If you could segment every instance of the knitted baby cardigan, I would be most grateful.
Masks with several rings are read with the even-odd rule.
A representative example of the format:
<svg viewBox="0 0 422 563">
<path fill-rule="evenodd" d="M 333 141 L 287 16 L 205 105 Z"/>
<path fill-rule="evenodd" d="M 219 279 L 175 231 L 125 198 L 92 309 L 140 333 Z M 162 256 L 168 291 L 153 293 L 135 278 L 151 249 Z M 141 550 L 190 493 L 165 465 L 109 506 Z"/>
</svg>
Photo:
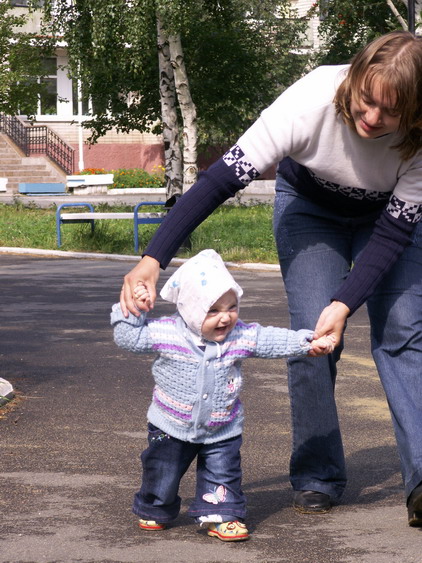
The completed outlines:
<svg viewBox="0 0 422 563">
<path fill-rule="evenodd" d="M 241 435 L 243 423 L 243 409 L 239 396 L 242 384 L 241 361 L 249 357 L 274 358 L 303 355 L 309 351 L 313 332 L 308 330 L 295 331 L 274 327 L 263 327 L 256 323 L 246 324 L 239 320 L 222 344 L 205 341 L 205 351 L 201 350 L 194 342 L 194 337 L 179 314 L 149 320 L 143 312 L 139 318 L 131 314 L 126 319 L 118 305 L 112 307 L 111 323 L 114 328 L 114 340 L 118 346 L 136 353 L 157 353 L 152 369 L 155 382 L 152 401 L 147 414 L 149 421 L 166 433 L 178 439 L 195 443 L 210 443 Z"/>
</svg>

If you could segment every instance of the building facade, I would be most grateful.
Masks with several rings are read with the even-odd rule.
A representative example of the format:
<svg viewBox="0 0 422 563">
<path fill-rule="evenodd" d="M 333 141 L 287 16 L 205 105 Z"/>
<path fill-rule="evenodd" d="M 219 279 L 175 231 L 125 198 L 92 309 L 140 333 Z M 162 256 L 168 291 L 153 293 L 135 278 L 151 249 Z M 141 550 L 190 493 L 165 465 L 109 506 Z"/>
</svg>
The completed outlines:
<svg viewBox="0 0 422 563">
<path fill-rule="evenodd" d="M 47 126 L 75 150 L 74 167 L 74 173 L 83 168 L 103 168 L 108 170 L 123 168 L 142 168 L 151 172 L 155 166 L 163 164 L 163 149 L 161 136 L 134 131 L 125 134 L 112 130 L 108 132 L 93 145 L 86 143 L 90 135 L 89 129 L 80 126 L 80 122 L 86 121 L 89 108 L 86 102 L 78 103 L 78 88 L 76 83 L 69 78 L 66 71 L 67 61 L 66 48 L 58 47 L 55 52 L 55 56 L 45 60 L 47 75 L 44 80 L 47 86 L 45 95 L 40 98 L 34 124 Z M 28 24 L 21 30 L 33 32 L 40 29 L 41 18 L 39 13 L 28 13 L 27 0 L 12 0 L 12 5 L 17 13 L 25 13 L 28 17 Z M 26 116 L 20 116 L 24 121 Z"/>
<path fill-rule="evenodd" d="M 85 101 L 80 103 L 77 84 L 69 78 L 66 71 L 67 61 L 66 48 L 62 46 L 57 48 L 54 56 L 45 61 L 47 75 L 44 81 L 47 87 L 39 102 L 34 124 L 48 127 L 75 150 L 74 167 L 75 174 L 83 168 L 103 168 L 107 170 L 123 168 L 142 168 L 150 172 L 158 165 L 163 165 L 163 145 L 161 136 L 133 131 L 129 133 L 120 133 L 115 130 L 109 131 L 94 144 L 90 145 L 87 141 L 90 135 L 89 129 L 81 127 L 81 123 L 89 120 L 88 113 L 90 109 Z M 28 13 L 27 0 L 12 0 L 13 9 L 18 13 L 25 13 L 28 17 L 27 26 L 21 31 L 32 31 L 40 30 L 41 18 L 39 13 Z M 318 20 L 309 21 L 308 36 L 304 48 L 318 47 L 319 43 L 317 30 Z M 311 0 L 291 0 L 299 16 L 305 16 L 312 4 Z M 25 122 L 25 115 L 19 117 Z"/>
</svg>

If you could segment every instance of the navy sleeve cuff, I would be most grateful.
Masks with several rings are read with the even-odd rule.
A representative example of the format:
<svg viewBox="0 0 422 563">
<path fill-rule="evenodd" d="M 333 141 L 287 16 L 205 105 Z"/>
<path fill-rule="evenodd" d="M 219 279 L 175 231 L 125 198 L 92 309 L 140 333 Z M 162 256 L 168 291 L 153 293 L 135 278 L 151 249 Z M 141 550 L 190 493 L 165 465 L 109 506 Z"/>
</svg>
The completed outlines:
<svg viewBox="0 0 422 563">
<path fill-rule="evenodd" d="M 203 220 L 207 218 L 218 206 L 231 197 L 240 189 L 246 186 L 238 177 L 233 168 L 228 166 L 221 157 L 217 162 L 212 165 L 207 171 L 200 174 L 198 180 L 177 202 L 168 214 L 143 253 L 154 258 L 160 263 L 161 268 L 165 269 L 183 242 Z"/>
</svg>

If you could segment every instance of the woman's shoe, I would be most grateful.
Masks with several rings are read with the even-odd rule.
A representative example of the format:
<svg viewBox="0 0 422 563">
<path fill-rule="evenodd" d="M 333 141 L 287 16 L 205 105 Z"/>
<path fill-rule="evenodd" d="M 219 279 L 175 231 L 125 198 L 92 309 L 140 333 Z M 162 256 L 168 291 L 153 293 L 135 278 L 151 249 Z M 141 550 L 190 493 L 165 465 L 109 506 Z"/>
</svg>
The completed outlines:
<svg viewBox="0 0 422 563">
<path fill-rule="evenodd" d="M 155 521 L 151 520 L 139 519 L 139 524 L 138 524 L 141 529 L 148 530 L 154 530 L 156 531 L 165 529 L 165 524 L 158 523 Z"/>
<path fill-rule="evenodd" d="M 222 541 L 240 541 L 247 540 L 249 537 L 248 531 L 245 525 L 238 521 L 231 521 L 233 522 L 213 523 L 210 524 L 208 530 L 208 536 L 216 537 Z"/>
<path fill-rule="evenodd" d="M 331 509 L 331 500 L 329 495 L 315 491 L 303 490 L 303 491 L 294 491 L 293 505 L 294 509 L 301 513 L 305 514 L 326 513 Z"/>
<path fill-rule="evenodd" d="M 409 497 L 407 505 L 408 511 L 408 520 L 409 526 L 414 527 L 422 527 L 422 482 L 414 489 Z"/>
</svg>

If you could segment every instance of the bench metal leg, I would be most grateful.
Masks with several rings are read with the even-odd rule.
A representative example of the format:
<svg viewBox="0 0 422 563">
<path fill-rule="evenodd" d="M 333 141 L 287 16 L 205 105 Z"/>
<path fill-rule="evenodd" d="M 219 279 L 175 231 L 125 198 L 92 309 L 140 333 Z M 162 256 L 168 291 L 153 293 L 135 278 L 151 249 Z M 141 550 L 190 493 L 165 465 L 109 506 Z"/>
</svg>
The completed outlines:
<svg viewBox="0 0 422 563">
<path fill-rule="evenodd" d="M 63 208 L 74 207 L 86 207 L 92 212 L 94 212 L 94 206 L 89 203 L 65 203 L 60 205 L 57 209 L 56 214 L 56 225 L 57 245 L 59 249 L 61 246 L 61 224 L 65 222 L 61 218 L 61 211 Z M 95 232 L 94 231 L 94 220 L 88 220 L 91 224 L 91 233 Z"/>
<path fill-rule="evenodd" d="M 163 202 L 141 202 L 135 206 L 134 211 L 134 250 L 135 254 L 138 254 L 139 248 L 139 235 L 138 226 L 141 224 L 157 224 L 162 222 L 163 218 L 140 218 L 138 214 L 139 209 L 144 206 L 163 206 L 166 204 Z"/>
</svg>

